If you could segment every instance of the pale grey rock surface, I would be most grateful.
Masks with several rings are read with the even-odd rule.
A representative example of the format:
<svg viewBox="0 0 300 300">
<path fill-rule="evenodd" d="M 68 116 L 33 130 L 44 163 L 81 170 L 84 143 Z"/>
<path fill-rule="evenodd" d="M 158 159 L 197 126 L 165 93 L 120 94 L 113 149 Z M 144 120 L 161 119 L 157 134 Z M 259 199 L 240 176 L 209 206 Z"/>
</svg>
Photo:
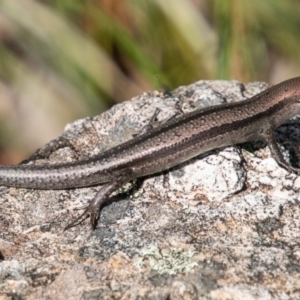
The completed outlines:
<svg viewBox="0 0 300 300">
<path fill-rule="evenodd" d="M 96 230 L 90 231 L 88 220 L 64 233 L 63 229 L 80 211 L 76 210 L 92 199 L 100 187 L 58 191 L 43 191 L 0 187 L 0 299 L 141 299 L 300 299 L 300 253 L 299 238 L 300 216 L 299 201 L 300 177 L 289 173 L 278 166 L 263 143 L 249 143 L 212 151 L 165 172 L 129 183 L 109 199 L 103 210 Z M 150 92 L 118 105 L 99 116 L 78 121 L 66 127 L 64 136 L 70 140 L 75 150 L 65 148 L 55 151 L 48 160 L 38 160 L 40 164 L 70 161 L 89 157 L 127 140 L 137 133 L 148 123 L 156 108 L 160 109 L 158 120 L 164 120 L 175 114 L 179 105 L 184 112 L 210 105 L 243 100 L 266 88 L 266 84 L 254 83 L 243 85 L 234 81 L 200 81 L 191 85 L 179 88 L 172 92 Z M 296 143 L 299 139 L 300 124 L 296 119 L 280 128 L 278 138 L 283 148 L 289 148 L 291 140 Z"/>
</svg>

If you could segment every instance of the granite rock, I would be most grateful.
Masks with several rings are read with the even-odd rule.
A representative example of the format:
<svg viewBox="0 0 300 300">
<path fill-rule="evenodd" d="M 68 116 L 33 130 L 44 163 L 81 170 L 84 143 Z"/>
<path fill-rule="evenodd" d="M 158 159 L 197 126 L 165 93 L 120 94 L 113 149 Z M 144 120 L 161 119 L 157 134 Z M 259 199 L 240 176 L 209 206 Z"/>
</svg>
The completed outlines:
<svg viewBox="0 0 300 300">
<path fill-rule="evenodd" d="M 92 232 L 87 221 L 66 231 L 62 229 L 74 219 L 95 195 L 100 187 L 64 190 L 34 190 L 0 187 L 0 298 L 37 299 L 254 299 L 300 299 L 300 248 L 298 244 L 300 221 L 299 195 L 300 177 L 279 167 L 270 155 L 268 148 L 260 141 L 213 150 L 165 172 L 130 182 L 108 199 L 103 209 L 96 229 Z M 77 121 L 67 126 L 62 136 L 70 141 L 72 148 L 66 147 L 53 152 L 48 158 L 34 162 L 40 164 L 56 163 L 83 159 L 99 153 L 131 138 L 146 126 L 157 108 L 161 111 L 157 116 L 158 122 L 169 118 L 178 112 L 178 106 L 185 113 L 201 107 L 243 100 L 265 89 L 266 85 L 258 82 L 245 85 L 235 81 L 201 81 L 181 87 L 171 92 L 161 91 L 148 92 L 114 107 L 98 116 Z M 286 158 L 294 161 L 290 151 L 291 145 L 299 140 L 300 125 L 298 119 L 293 119 L 279 129 L 276 134 Z"/>
</svg>

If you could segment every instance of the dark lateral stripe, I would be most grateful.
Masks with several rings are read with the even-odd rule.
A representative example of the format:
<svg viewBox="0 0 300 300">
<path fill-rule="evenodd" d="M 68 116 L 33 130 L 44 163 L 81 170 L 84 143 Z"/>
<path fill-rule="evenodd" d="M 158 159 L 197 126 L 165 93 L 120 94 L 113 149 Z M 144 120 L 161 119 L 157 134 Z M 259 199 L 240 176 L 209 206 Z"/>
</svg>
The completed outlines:
<svg viewBox="0 0 300 300">
<path fill-rule="evenodd" d="M 231 131 L 234 129 L 243 128 L 246 124 L 250 124 L 262 118 L 269 119 L 273 116 L 272 115 L 281 110 L 288 105 L 297 102 L 297 98 L 286 98 L 279 101 L 272 106 L 271 105 L 268 109 L 252 115 L 246 118 L 228 123 L 224 123 L 218 126 L 214 126 L 206 130 L 200 132 L 195 135 L 204 140 L 211 137 Z M 204 113 L 200 113 L 196 110 L 190 113 L 191 115 L 187 116 L 187 115 L 182 116 L 182 119 L 174 119 L 174 121 L 160 130 L 167 132 L 183 124 L 187 124 L 192 121 L 197 119 L 202 118 L 210 114 L 217 112 L 221 114 L 224 109 L 224 105 L 219 105 L 211 108 L 214 108 L 209 111 L 205 111 Z M 158 133 L 160 129 L 156 127 L 153 131 L 141 136 L 140 142 L 146 141 L 147 139 L 155 137 Z M 241 110 L 245 104 L 242 100 L 242 102 L 232 103 L 233 104 L 225 108 L 227 109 L 225 110 L 239 106 Z M 226 116 L 226 111 L 224 113 Z"/>
<path fill-rule="evenodd" d="M 250 116 L 247 118 L 229 123 L 226 123 L 219 126 L 215 126 L 207 130 L 198 133 L 194 135 L 189 137 L 185 142 L 180 145 L 176 144 L 177 150 L 175 151 L 179 151 L 192 145 L 198 144 L 204 144 L 215 137 L 220 136 L 220 137 L 225 134 L 230 134 L 230 132 L 234 132 L 231 134 L 237 134 L 235 131 L 251 125 L 256 123 L 256 121 L 263 119 L 272 119 L 272 116 L 276 113 L 280 113 L 281 110 L 286 108 L 289 105 L 298 102 L 296 98 L 287 98 L 282 100 L 271 107 L 267 110 L 257 114 Z M 162 155 L 166 155 L 166 148 L 158 150 L 155 154 L 156 156 Z M 169 151 L 172 151 L 172 149 L 175 145 L 169 146 Z M 217 148 L 222 145 L 216 145 L 211 148 Z"/>
<path fill-rule="evenodd" d="M 186 147 L 189 142 L 192 144 L 199 143 L 204 143 L 214 137 L 223 135 L 232 131 L 235 131 L 248 125 L 254 124 L 258 120 L 263 119 L 270 120 L 274 114 L 279 112 L 287 106 L 298 101 L 296 98 L 286 98 L 279 101 L 272 106 L 271 106 L 266 110 L 243 119 L 223 124 L 219 126 L 214 126 L 206 130 L 197 133 L 189 137 L 187 135 L 187 140 L 182 145 L 182 147 Z M 189 116 L 185 115 L 176 119 L 168 125 L 162 124 L 163 128 L 158 127 L 153 130 L 138 137 L 139 141 L 138 142 L 140 145 L 156 137 L 161 132 L 166 132 L 166 134 L 174 128 L 186 124 L 186 128 L 188 128 L 188 123 L 196 119 L 201 118 L 208 113 L 203 114 L 194 110 Z M 137 140 L 133 139 L 121 144 L 98 155 L 98 159 L 100 160 L 113 154 L 123 150 L 125 151 L 130 148 L 136 145 Z M 221 115 L 224 110 L 224 105 L 214 106 L 209 114 L 217 112 Z M 244 102 L 238 102 L 226 107 L 228 109 L 239 106 L 243 110 Z M 167 150 L 166 148 L 156 150 L 156 155 L 161 154 Z M 175 144 L 169 148 L 179 147 L 179 144 Z M 215 145 L 215 149 L 219 147 L 219 145 Z M 181 135 L 186 135 L 183 131 Z M 194 128 L 193 131 L 197 131 Z"/>
<path fill-rule="evenodd" d="M 227 133 L 236 129 L 245 127 L 255 123 L 257 121 L 263 119 L 272 119 L 272 116 L 284 109 L 289 105 L 298 102 L 296 98 L 285 98 L 268 109 L 257 114 L 250 116 L 247 118 L 228 123 L 223 124 L 219 126 L 215 126 L 204 131 L 200 132 L 195 136 L 197 136 L 197 140 L 200 139 L 204 141 L 209 138 Z"/>
</svg>

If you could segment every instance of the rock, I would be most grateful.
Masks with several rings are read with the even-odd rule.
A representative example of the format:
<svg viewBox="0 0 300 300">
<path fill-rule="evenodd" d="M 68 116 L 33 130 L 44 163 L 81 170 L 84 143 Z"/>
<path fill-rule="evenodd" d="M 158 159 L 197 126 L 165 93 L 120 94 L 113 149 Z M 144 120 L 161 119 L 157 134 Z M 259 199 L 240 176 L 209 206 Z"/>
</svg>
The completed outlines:
<svg viewBox="0 0 300 300">
<path fill-rule="evenodd" d="M 62 229 L 82 211 L 77 209 L 86 205 L 101 187 L 44 191 L 1 187 L 0 205 L 1 209 L 0 226 L 0 292 L 5 298 L 14 297 L 30 299 L 252 299 L 299 299 L 300 248 L 298 244 L 300 220 L 299 198 L 300 178 L 280 168 L 270 156 L 268 148 L 262 143 L 249 143 L 215 150 L 200 156 L 165 172 L 137 180 L 128 184 L 109 198 L 101 212 L 97 228 L 92 232 L 87 221 L 66 231 Z M 62 148 L 52 153 L 48 159 L 37 160 L 39 164 L 56 163 L 83 159 L 99 153 L 131 138 L 145 127 L 155 111 L 159 107 L 158 121 L 168 119 L 178 111 L 178 105 L 185 112 L 209 105 L 240 101 L 257 93 L 266 88 L 266 84 L 254 83 L 244 85 L 234 81 L 200 81 L 171 92 L 149 92 L 121 104 L 98 116 L 77 121 L 67 127 L 62 136 L 70 141 L 72 148 Z M 293 120 L 278 131 L 278 138 L 286 148 L 285 140 L 292 138 L 299 140 L 299 121 Z"/>
</svg>

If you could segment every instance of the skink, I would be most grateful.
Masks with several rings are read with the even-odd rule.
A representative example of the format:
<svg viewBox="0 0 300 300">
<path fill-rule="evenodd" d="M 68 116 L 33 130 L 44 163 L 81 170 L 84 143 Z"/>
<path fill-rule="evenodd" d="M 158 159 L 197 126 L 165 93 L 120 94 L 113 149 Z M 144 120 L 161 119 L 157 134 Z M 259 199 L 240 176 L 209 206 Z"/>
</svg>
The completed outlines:
<svg viewBox="0 0 300 300">
<path fill-rule="evenodd" d="M 288 165 L 285 161 L 274 137 L 273 131 L 286 121 L 300 113 L 300 76 L 278 84 L 244 101 L 236 103 L 224 104 L 200 109 L 173 119 L 147 131 L 126 142 L 88 159 L 76 162 L 51 165 L 34 165 L 0 166 L 0 185 L 14 187 L 40 189 L 65 189 L 98 185 L 103 185 L 82 215 L 66 227 L 68 228 L 84 219 L 86 215 L 90 214 L 90 221 L 92 228 L 94 228 L 102 205 L 111 193 L 133 179 L 160 172 L 168 169 L 203 153 L 213 149 L 255 140 L 265 140 L 270 148 L 272 155 L 279 165 L 292 172 L 296 172 L 299 170 Z"/>
</svg>

